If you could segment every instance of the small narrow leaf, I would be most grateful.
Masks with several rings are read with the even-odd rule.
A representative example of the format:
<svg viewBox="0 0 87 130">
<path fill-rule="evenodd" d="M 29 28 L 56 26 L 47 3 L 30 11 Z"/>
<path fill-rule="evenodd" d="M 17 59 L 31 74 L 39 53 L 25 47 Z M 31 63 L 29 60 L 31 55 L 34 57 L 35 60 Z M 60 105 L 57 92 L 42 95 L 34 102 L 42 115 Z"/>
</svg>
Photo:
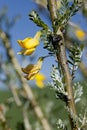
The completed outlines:
<svg viewBox="0 0 87 130">
<path fill-rule="evenodd" d="M 44 29 L 48 29 L 48 25 L 43 22 L 39 16 L 36 11 L 33 10 L 29 15 L 29 19 L 33 21 L 36 25 L 43 28 Z"/>
<path fill-rule="evenodd" d="M 78 68 L 79 64 L 81 60 L 82 53 L 83 49 L 82 51 L 83 48 L 82 45 L 77 45 L 76 43 L 69 49 L 70 55 L 69 53 L 69 58 L 68 63 L 71 64 L 72 67 L 70 67 L 72 72 L 72 76 L 74 77 L 74 74 L 75 72 Z"/>
</svg>

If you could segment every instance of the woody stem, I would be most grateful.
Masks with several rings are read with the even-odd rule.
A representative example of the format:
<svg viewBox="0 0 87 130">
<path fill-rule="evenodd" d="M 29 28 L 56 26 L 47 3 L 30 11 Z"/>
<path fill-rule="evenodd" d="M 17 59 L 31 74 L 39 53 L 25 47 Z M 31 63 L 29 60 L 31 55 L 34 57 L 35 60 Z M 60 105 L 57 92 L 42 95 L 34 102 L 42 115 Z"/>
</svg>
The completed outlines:
<svg viewBox="0 0 87 130">
<path fill-rule="evenodd" d="M 54 34 L 59 35 L 61 36 L 61 40 L 57 43 L 56 42 L 57 46 L 57 49 L 56 47 L 57 51 L 56 56 L 58 61 L 58 65 L 59 63 L 61 67 L 65 78 L 65 82 L 64 80 L 66 87 L 65 85 L 65 89 L 68 95 L 67 99 L 68 98 L 68 100 L 66 102 L 66 104 L 70 111 L 74 113 L 72 114 L 76 116 L 76 110 L 75 106 L 74 97 L 72 85 L 72 77 L 70 73 L 69 67 L 67 62 L 66 51 L 65 45 L 64 38 L 63 34 L 61 30 L 61 28 L 60 26 L 55 34 L 55 28 L 53 28 L 53 30 Z M 57 11 L 57 1 L 55 0 L 48 0 L 48 7 L 50 14 L 52 22 L 53 25 L 55 20 L 56 18 L 57 20 L 57 13 L 56 15 Z M 78 130 L 78 124 L 74 122 L 73 118 L 70 112 L 69 113 L 69 118 L 71 126 L 71 129 L 74 130 Z"/>
</svg>

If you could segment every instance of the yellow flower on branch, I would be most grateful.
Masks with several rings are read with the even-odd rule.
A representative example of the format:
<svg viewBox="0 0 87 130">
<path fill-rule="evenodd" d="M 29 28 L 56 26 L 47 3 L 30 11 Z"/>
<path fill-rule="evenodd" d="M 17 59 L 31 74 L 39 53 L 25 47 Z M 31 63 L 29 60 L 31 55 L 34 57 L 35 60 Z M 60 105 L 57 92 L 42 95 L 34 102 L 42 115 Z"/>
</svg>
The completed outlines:
<svg viewBox="0 0 87 130">
<path fill-rule="evenodd" d="M 81 40 L 81 41 L 85 39 L 85 32 L 84 31 L 80 29 L 76 29 L 75 34 L 78 39 Z"/>
<path fill-rule="evenodd" d="M 44 81 L 46 78 L 42 73 L 38 73 L 35 78 L 36 84 L 39 88 L 44 88 Z"/>
<path fill-rule="evenodd" d="M 35 38 L 28 38 L 30 37 L 23 39 L 25 40 L 19 40 L 17 41 L 18 43 L 23 49 L 22 51 L 18 52 L 18 54 L 31 55 L 35 50 L 38 45 L 39 45 L 40 41 L 41 31 L 38 31 L 34 37 Z"/>
<path fill-rule="evenodd" d="M 43 60 L 44 60 L 44 57 L 40 57 L 37 62 L 36 64 L 30 64 L 24 68 L 22 68 L 22 71 L 26 74 L 25 77 L 27 80 L 31 80 L 35 79 L 36 75 L 38 74 L 41 69 Z"/>
</svg>

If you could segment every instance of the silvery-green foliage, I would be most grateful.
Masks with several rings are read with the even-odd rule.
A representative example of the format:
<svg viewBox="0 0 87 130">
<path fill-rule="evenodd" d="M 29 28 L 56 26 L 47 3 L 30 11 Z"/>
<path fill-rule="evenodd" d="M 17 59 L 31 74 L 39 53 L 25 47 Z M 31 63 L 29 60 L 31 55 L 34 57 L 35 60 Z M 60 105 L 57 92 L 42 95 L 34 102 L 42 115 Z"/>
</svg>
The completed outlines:
<svg viewBox="0 0 87 130">
<path fill-rule="evenodd" d="M 61 74 L 60 76 L 60 73 L 58 69 L 58 68 L 53 65 L 52 68 L 51 74 L 52 82 L 51 81 L 50 85 L 54 90 L 56 92 L 56 96 L 57 98 L 62 100 L 65 101 L 67 100 L 67 93 L 65 91 L 65 84 L 64 86 L 62 79 L 63 81 L 63 75 Z"/>
<path fill-rule="evenodd" d="M 35 10 L 31 10 L 33 11 L 29 14 L 29 19 L 33 21 L 37 26 L 41 27 L 46 30 L 48 30 L 48 25 L 44 22 L 42 21 L 38 14 Z"/>
<path fill-rule="evenodd" d="M 79 117 L 79 122 L 81 125 L 80 126 L 80 130 L 86 130 L 87 126 L 87 107 L 85 107 L 85 109 L 83 113 L 85 114 L 80 114 Z"/>
<path fill-rule="evenodd" d="M 74 83 L 73 87 L 74 91 L 74 95 L 75 103 L 79 102 L 81 99 L 82 93 L 83 95 L 83 87 L 79 82 L 75 82 L 77 83 Z"/>
<path fill-rule="evenodd" d="M 61 119 L 58 119 L 57 124 L 57 126 L 58 130 L 67 130 L 67 128 L 64 123 Z"/>
<path fill-rule="evenodd" d="M 74 74 L 77 69 L 78 69 L 79 64 L 81 60 L 82 53 L 83 49 L 83 45 L 73 44 L 75 45 L 71 46 L 71 48 L 69 50 L 70 54 L 69 52 L 69 58 L 68 62 L 69 62 L 71 66 L 70 65 L 71 73 L 74 79 Z"/>
</svg>

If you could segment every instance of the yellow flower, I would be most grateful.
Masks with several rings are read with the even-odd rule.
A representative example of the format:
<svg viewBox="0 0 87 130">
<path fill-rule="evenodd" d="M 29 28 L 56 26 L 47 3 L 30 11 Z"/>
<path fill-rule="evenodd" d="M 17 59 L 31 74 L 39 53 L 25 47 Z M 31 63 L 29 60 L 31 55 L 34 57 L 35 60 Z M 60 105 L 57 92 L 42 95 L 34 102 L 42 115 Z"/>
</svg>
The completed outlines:
<svg viewBox="0 0 87 130">
<path fill-rule="evenodd" d="M 39 72 L 42 66 L 42 63 L 44 59 L 44 57 L 40 57 L 35 65 L 34 64 L 30 64 L 24 68 L 22 68 L 22 71 L 26 74 L 25 77 L 27 80 L 31 80 L 35 79 L 36 76 Z"/>
<path fill-rule="evenodd" d="M 80 29 L 76 29 L 75 33 L 77 38 L 82 41 L 83 39 L 84 41 L 85 36 L 85 32 L 84 31 Z"/>
<path fill-rule="evenodd" d="M 23 39 L 25 40 L 19 40 L 17 41 L 18 43 L 23 49 L 22 51 L 18 52 L 18 54 L 31 55 L 35 50 L 38 45 L 39 45 L 40 41 L 41 31 L 38 31 L 34 37 L 35 38 L 28 38 L 30 37 Z"/>
<path fill-rule="evenodd" d="M 39 88 L 44 88 L 44 81 L 46 78 L 42 73 L 38 73 L 35 78 L 36 84 Z"/>
</svg>

